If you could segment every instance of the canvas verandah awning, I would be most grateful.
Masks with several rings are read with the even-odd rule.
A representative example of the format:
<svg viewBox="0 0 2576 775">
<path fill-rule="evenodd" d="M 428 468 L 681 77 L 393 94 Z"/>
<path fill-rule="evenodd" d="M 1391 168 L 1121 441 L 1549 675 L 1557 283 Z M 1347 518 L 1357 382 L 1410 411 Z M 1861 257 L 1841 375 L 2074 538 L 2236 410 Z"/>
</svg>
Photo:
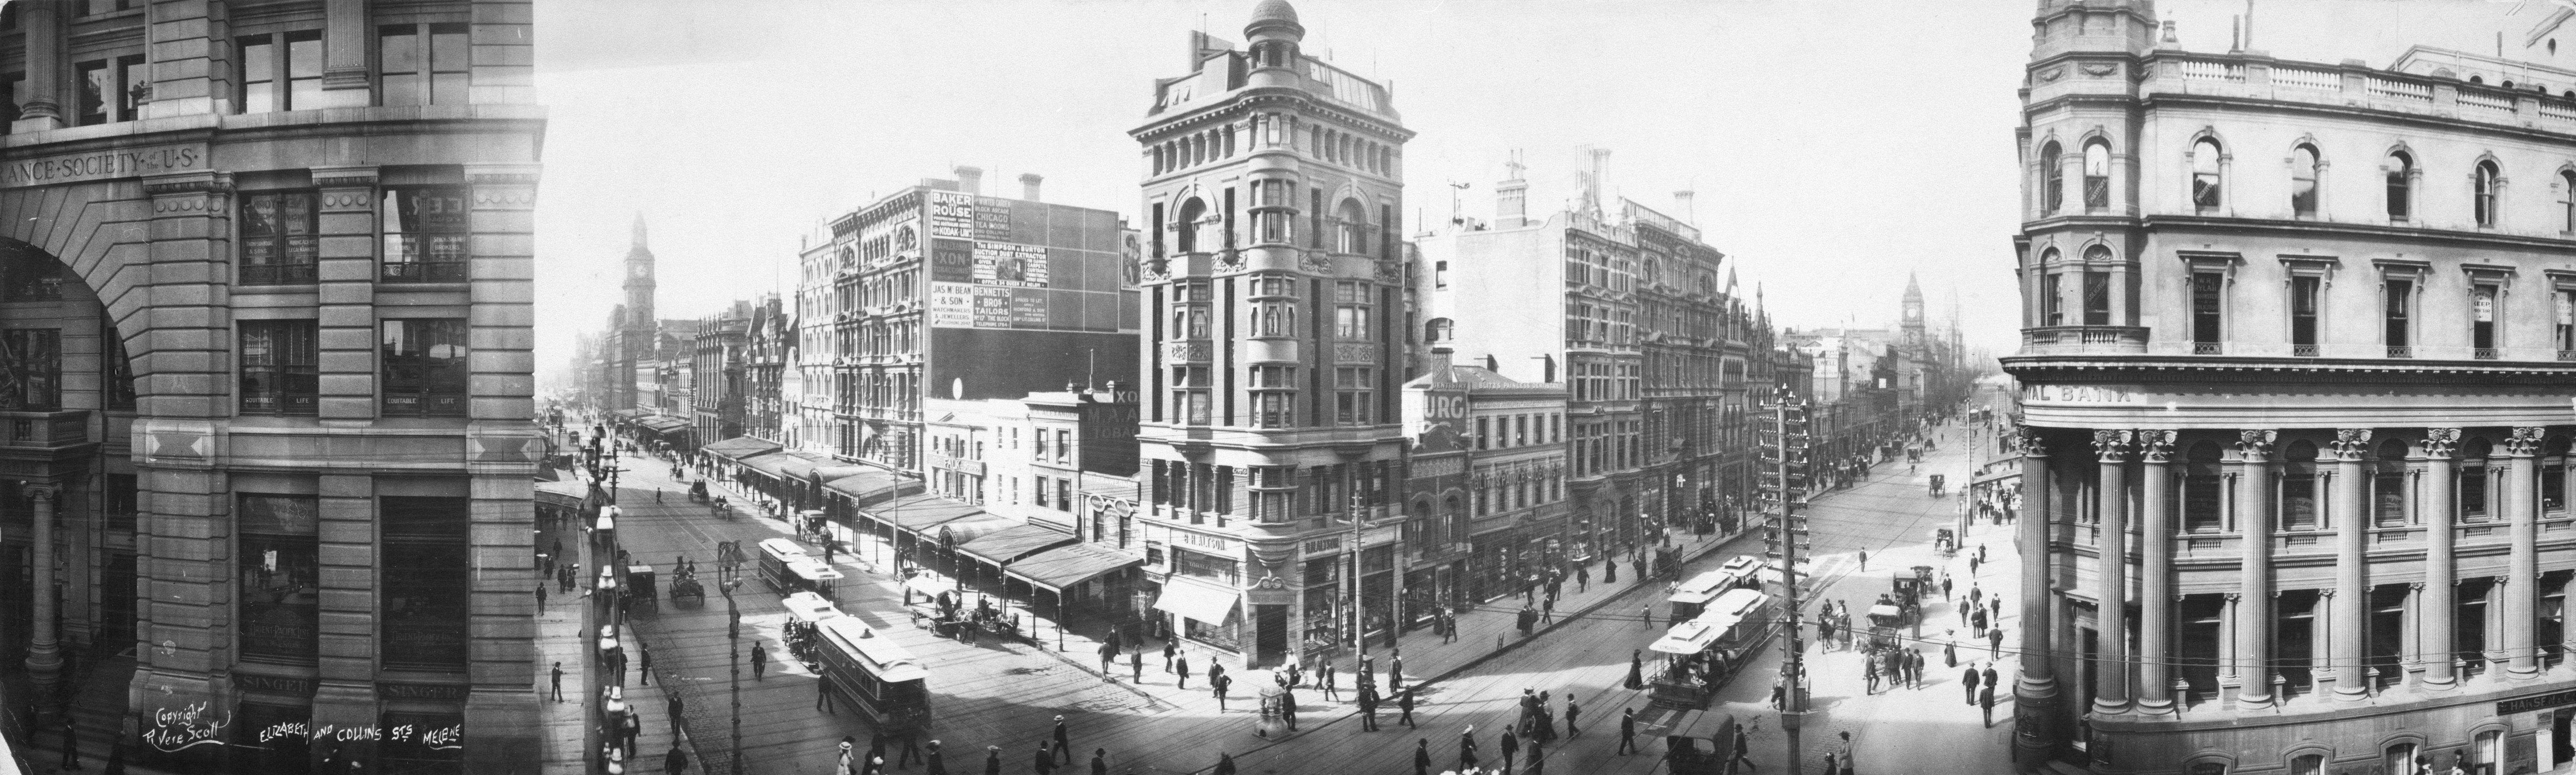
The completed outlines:
<svg viewBox="0 0 2576 775">
<path fill-rule="evenodd" d="M 935 539 L 936 534 L 925 532 L 941 524 L 984 512 L 981 507 L 949 500 L 936 496 L 923 494 L 910 496 L 859 509 L 861 515 L 920 537 Z"/>
<path fill-rule="evenodd" d="M 665 415 L 641 418 L 635 421 L 637 425 L 659 433 L 669 433 L 686 430 L 692 425 L 687 419 Z"/>
<path fill-rule="evenodd" d="M 1131 566 L 1141 565 L 1143 558 L 1127 552 L 1092 543 L 1072 543 L 1038 552 L 1011 564 L 1006 570 L 1006 575 L 1059 594 L 1066 589 Z"/>
<path fill-rule="evenodd" d="M 1167 580 L 1153 608 L 1209 624 L 1222 624 L 1233 613 L 1240 598 L 1239 590 L 1177 575 Z"/>
<path fill-rule="evenodd" d="M 824 490 L 847 497 L 854 506 L 865 507 L 873 502 L 903 493 L 905 481 L 893 473 L 879 469 L 870 468 L 838 477 L 829 476 L 829 470 L 817 473 L 825 479 Z M 916 482 L 915 493 L 919 491 Z"/>
<path fill-rule="evenodd" d="M 806 453 L 787 451 L 745 457 L 737 461 L 742 465 L 781 482 L 800 481 L 817 467 L 834 465 L 836 461 L 820 458 Z"/>
<path fill-rule="evenodd" d="M 741 436 L 704 445 L 699 451 L 727 460 L 738 461 L 744 458 L 781 451 L 782 446 L 776 443 L 748 436 Z"/>
<path fill-rule="evenodd" d="M 1075 541 L 1077 537 L 1070 533 L 1033 524 L 1022 523 L 1010 525 L 978 537 L 963 541 L 957 545 L 959 551 L 976 559 L 995 566 L 1006 566 L 1030 555 Z"/>
</svg>

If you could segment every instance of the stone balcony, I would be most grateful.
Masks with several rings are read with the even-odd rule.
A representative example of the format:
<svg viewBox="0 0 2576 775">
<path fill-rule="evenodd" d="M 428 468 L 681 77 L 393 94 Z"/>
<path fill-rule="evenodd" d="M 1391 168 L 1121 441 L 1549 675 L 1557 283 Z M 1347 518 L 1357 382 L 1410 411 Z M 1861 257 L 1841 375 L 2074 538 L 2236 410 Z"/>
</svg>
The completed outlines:
<svg viewBox="0 0 2576 775">
<path fill-rule="evenodd" d="M 2145 327 L 2125 326 L 2048 326 L 2023 328 L 2021 355 L 2099 355 L 2146 354 L 2149 330 Z"/>
</svg>

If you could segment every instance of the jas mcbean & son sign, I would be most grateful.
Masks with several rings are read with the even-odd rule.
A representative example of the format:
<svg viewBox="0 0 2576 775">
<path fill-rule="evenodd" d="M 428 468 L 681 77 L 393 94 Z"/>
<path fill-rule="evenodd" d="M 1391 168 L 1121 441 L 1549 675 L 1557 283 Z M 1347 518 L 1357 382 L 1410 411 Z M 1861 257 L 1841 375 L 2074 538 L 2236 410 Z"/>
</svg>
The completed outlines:
<svg viewBox="0 0 2576 775">
<path fill-rule="evenodd" d="M 207 144 L 187 143 L 135 148 L 91 151 L 0 162 L 0 187 L 24 187 L 84 182 L 205 169 L 208 164 Z"/>
</svg>

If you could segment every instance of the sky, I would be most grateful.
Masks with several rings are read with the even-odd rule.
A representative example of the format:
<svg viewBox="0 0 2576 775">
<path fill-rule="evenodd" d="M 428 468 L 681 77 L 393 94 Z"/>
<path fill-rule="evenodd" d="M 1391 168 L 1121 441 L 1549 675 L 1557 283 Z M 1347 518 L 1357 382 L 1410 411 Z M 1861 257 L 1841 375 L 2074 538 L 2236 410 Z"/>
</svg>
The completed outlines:
<svg viewBox="0 0 2576 775">
<path fill-rule="evenodd" d="M 1393 104 L 1416 135 L 1403 157 L 1409 224 L 1447 221 L 1455 182 L 1463 215 L 1486 219 L 1509 152 L 1523 152 L 1534 212 L 1560 207 L 1574 195 L 1580 146 L 1609 148 L 1608 189 L 1674 216 L 1673 191 L 1696 191 L 1693 219 L 1783 327 L 1892 324 L 1908 274 L 1918 274 L 1937 322 L 1956 308 L 1968 344 L 2009 353 L 2019 325 L 2010 246 L 2020 197 L 2014 139 L 2033 0 L 1722 0 L 1715 2 L 1480 0 L 1296 0 L 1308 52 L 1393 87 Z M 692 319 L 764 293 L 793 291 L 798 250 L 829 218 L 962 164 L 984 168 L 986 194 L 1016 195 L 1021 173 L 1044 174 L 1045 200 L 1119 211 L 1139 222 L 1140 148 L 1125 133 L 1144 121 L 1154 78 L 1187 74 L 1187 32 L 1198 28 L 1238 44 L 1255 0 L 870 1 L 552 0 L 536 5 L 538 89 L 550 114 L 538 211 L 539 373 L 554 378 L 569 364 L 575 333 L 600 330 L 618 302 L 632 219 L 644 216 L 657 262 L 659 316 Z M 2189 51 L 2227 51 L 2235 18 L 2253 12 L 2252 47 L 2288 60 L 2388 62 L 2411 43 L 2491 50 L 2495 30 L 2524 31 L 2556 0 L 2169 0 L 2158 4 Z"/>
</svg>

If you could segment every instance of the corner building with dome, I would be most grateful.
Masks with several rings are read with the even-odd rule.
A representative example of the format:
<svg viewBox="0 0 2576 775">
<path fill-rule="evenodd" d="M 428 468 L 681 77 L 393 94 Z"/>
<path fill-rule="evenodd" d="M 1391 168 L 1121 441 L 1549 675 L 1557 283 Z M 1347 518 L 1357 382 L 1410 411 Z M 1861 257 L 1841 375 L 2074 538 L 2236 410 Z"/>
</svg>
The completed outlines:
<svg viewBox="0 0 2576 775">
<path fill-rule="evenodd" d="M 1263 667 L 1349 655 L 1349 606 L 1358 605 L 1362 630 L 1383 643 L 1404 616 L 1399 540 L 1411 529 L 1398 505 L 1403 481 L 1401 413 L 1405 257 L 1400 228 L 1402 147 L 1410 138 L 1385 87 L 1302 51 L 1305 29 L 1286 1 L 1263 0 L 1244 29 L 1245 46 L 1191 32 L 1189 74 L 1157 80 L 1150 115 L 1131 135 L 1143 146 L 1145 228 L 1140 446 L 1147 585 L 1158 590 L 1155 607 L 1170 632 L 1232 666 Z M 1357 603 L 1350 594 L 1351 552 L 1360 553 Z M 1365 524 L 1355 533 L 1348 518 L 1356 508 Z"/>
<path fill-rule="evenodd" d="M 2021 347 L 2002 364 L 2022 385 L 2023 518 L 2014 526 L 2020 558 L 2016 756 L 2026 771 L 2053 759 L 2102 773 L 2415 773 L 2418 761 L 2479 774 L 2568 771 L 2576 680 L 2564 600 L 2576 568 L 2576 493 L 2567 474 L 2576 382 L 2576 72 L 2552 64 L 2565 12 L 2526 31 L 2534 15 L 2506 17 L 2505 41 L 2528 40 L 2514 59 L 2416 45 L 2385 65 L 2283 61 L 2257 51 L 2185 52 L 2149 0 L 2044 0 L 2038 4 L 2019 135 L 2024 224 L 2015 241 L 2024 326 Z"/>
</svg>

